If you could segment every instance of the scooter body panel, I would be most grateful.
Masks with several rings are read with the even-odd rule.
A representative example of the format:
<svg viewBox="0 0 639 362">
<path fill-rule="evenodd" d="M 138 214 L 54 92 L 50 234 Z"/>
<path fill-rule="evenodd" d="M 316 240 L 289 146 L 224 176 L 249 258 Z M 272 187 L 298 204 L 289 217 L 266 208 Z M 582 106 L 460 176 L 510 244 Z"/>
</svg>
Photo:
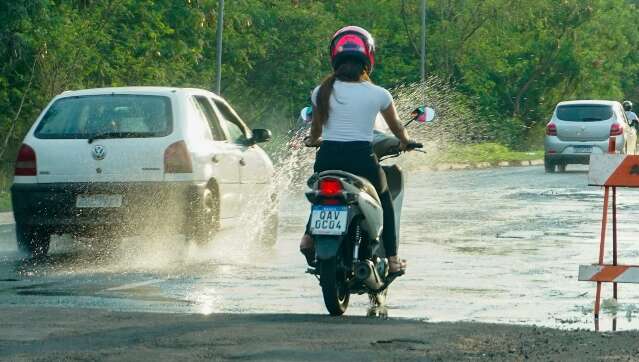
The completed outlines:
<svg viewBox="0 0 639 362">
<path fill-rule="evenodd" d="M 395 219 L 396 237 L 399 241 L 400 227 L 401 213 L 403 205 L 404 193 L 404 179 L 402 169 L 397 165 L 392 165 L 390 166 L 382 166 L 383 170 L 386 174 L 387 182 L 391 195 L 393 206 Z"/>
<path fill-rule="evenodd" d="M 360 224 L 365 232 L 373 239 L 379 239 L 382 231 L 383 223 L 383 210 L 379 202 L 367 193 L 357 188 L 353 185 L 349 184 L 346 188 L 348 189 L 352 188 L 354 192 L 358 192 L 358 201 L 356 206 L 364 217 Z"/>
</svg>

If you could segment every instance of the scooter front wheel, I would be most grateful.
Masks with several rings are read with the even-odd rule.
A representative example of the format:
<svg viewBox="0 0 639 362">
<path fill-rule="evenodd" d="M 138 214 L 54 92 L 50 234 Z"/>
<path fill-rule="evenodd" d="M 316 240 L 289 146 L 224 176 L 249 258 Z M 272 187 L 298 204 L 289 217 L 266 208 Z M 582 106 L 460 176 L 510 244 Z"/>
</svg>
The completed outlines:
<svg viewBox="0 0 639 362">
<path fill-rule="evenodd" d="M 345 277 L 343 272 L 338 271 L 337 265 L 338 265 L 336 257 L 319 261 L 320 279 L 320 283 L 322 290 L 324 302 L 327 309 L 332 316 L 339 316 L 346 312 L 348 305 L 350 296 L 350 292 L 347 287 Z"/>
</svg>

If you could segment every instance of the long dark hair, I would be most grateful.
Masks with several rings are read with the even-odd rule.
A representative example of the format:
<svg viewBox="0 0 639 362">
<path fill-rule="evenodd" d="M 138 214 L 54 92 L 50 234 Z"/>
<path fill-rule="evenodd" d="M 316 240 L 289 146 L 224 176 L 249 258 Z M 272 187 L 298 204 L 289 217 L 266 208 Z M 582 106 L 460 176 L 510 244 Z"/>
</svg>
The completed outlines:
<svg viewBox="0 0 639 362">
<path fill-rule="evenodd" d="M 348 59 L 339 65 L 337 69 L 330 75 L 323 80 L 318 91 L 316 110 L 317 115 L 322 125 L 325 125 L 328 119 L 330 97 L 332 93 L 335 81 L 338 80 L 347 82 L 370 81 L 368 68 L 361 62 L 354 59 Z"/>
</svg>

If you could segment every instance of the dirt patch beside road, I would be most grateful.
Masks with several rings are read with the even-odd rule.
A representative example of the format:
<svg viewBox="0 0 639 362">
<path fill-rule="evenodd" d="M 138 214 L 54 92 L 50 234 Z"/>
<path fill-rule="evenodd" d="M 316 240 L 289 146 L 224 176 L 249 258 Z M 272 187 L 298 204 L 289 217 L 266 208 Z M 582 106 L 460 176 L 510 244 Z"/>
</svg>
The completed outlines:
<svg viewBox="0 0 639 362">
<path fill-rule="evenodd" d="M 565 331 L 538 327 L 473 323 L 431 323 L 409 320 L 350 317 L 335 318 L 312 315 L 258 315 L 224 314 L 202 315 L 112 312 L 101 310 L 22 307 L 1 307 L 0 313 L 0 360 L 27 360 L 219 360 L 230 359 L 253 360 L 320 360 L 343 361 L 366 360 L 457 360 L 468 359 L 491 360 L 550 360 L 573 361 L 596 360 L 635 360 L 639 358 L 638 332 L 600 333 L 585 331 Z"/>
</svg>

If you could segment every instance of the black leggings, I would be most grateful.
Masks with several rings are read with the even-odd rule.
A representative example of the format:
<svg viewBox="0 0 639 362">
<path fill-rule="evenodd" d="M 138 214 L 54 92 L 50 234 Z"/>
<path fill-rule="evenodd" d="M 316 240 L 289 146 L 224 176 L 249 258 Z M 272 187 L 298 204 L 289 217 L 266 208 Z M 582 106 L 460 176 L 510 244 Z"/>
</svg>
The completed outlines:
<svg viewBox="0 0 639 362">
<path fill-rule="evenodd" d="M 383 228 L 382 235 L 385 252 L 388 257 L 397 255 L 398 244 L 396 233 L 395 218 L 391 195 L 387 185 L 386 176 L 378 162 L 377 158 L 373 152 L 371 143 L 363 141 L 344 142 L 330 141 L 323 141 L 317 154 L 314 166 L 314 170 L 316 173 L 328 170 L 340 170 L 348 172 L 364 178 L 371 182 L 375 188 L 380 199 L 383 210 Z"/>
</svg>

